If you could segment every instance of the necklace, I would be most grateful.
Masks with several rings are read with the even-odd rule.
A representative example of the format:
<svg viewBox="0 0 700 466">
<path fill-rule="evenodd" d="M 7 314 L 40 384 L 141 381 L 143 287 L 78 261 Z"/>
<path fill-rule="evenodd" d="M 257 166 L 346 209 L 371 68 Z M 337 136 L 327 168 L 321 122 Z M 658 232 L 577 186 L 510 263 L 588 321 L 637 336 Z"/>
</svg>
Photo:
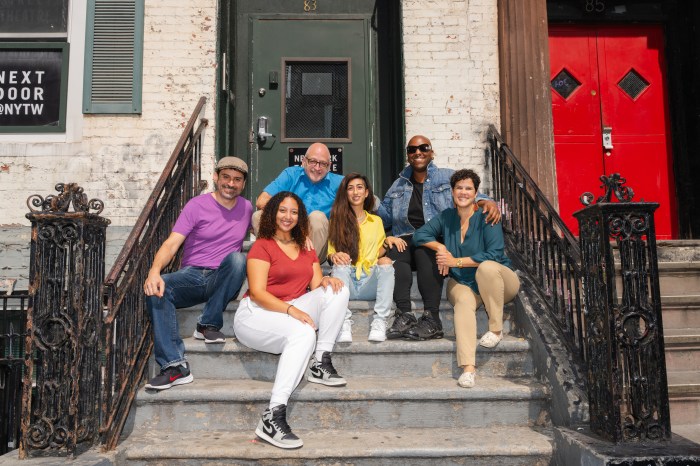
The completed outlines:
<svg viewBox="0 0 700 466">
<path fill-rule="evenodd" d="M 294 240 L 293 238 L 291 239 L 285 240 L 287 239 L 281 239 L 274 235 L 273 238 L 282 244 L 286 245 L 291 243 L 295 241 Z"/>
<path fill-rule="evenodd" d="M 358 223 L 362 223 L 366 217 L 366 213 L 365 215 L 364 211 L 361 217 L 357 217 L 357 221 Z"/>
</svg>

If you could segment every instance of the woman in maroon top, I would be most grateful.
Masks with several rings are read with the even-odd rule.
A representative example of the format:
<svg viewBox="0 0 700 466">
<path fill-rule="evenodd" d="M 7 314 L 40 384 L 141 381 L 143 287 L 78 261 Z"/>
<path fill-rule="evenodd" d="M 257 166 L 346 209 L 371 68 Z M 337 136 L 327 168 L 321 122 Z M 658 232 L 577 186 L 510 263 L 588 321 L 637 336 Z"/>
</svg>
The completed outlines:
<svg viewBox="0 0 700 466">
<path fill-rule="evenodd" d="M 247 263 L 248 290 L 237 311 L 234 320 L 235 335 L 241 343 L 253 349 L 281 355 L 268 409 L 264 412 L 255 432 L 259 437 L 280 448 L 299 448 L 304 444 L 291 430 L 286 420 L 286 407 L 289 397 L 300 381 L 308 365 L 309 358 L 313 355 L 308 381 L 329 386 L 344 386 L 346 382 L 333 367 L 331 353 L 343 322 L 349 298 L 349 291 L 338 278 L 323 276 L 315 251 L 304 248 L 308 230 L 308 219 L 305 207 L 298 196 L 290 192 L 281 192 L 272 197 L 263 210 L 257 239 L 248 254 Z"/>
</svg>

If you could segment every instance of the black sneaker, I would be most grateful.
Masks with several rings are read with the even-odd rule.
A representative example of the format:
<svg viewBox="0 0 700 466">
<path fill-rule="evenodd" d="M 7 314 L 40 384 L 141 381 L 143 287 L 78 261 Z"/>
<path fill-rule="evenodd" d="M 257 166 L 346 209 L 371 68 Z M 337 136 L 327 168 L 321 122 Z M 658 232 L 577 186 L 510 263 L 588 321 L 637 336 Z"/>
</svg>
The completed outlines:
<svg viewBox="0 0 700 466">
<path fill-rule="evenodd" d="M 197 324 L 196 329 L 193 335 L 195 339 L 203 340 L 207 343 L 225 343 L 225 337 L 223 333 L 213 326 Z"/>
<path fill-rule="evenodd" d="M 393 339 L 402 338 L 409 329 L 410 329 L 418 322 L 412 312 L 397 312 L 393 323 L 386 333 L 387 339 Z"/>
<path fill-rule="evenodd" d="M 188 362 L 184 366 L 180 365 L 176 366 L 170 366 L 161 370 L 159 375 L 151 379 L 145 386 L 146 389 L 155 390 L 163 390 L 171 388 L 172 386 L 191 383 L 193 381 L 193 377 L 190 371 Z"/>
<path fill-rule="evenodd" d="M 287 449 L 299 448 L 303 446 L 303 442 L 292 431 L 286 420 L 286 405 L 279 405 L 273 408 L 265 410 L 256 428 L 255 432 L 257 436 L 271 444 L 280 448 Z"/>
<path fill-rule="evenodd" d="M 331 361 L 331 352 L 324 352 L 320 364 L 315 357 L 312 357 L 312 364 L 310 368 L 310 375 L 306 378 L 310 382 L 322 384 L 329 386 L 345 386 L 347 383 L 345 379 L 338 374 Z"/>
<path fill-rule="evenodd" d="M 405 334 L 406 338 L 414 340 L 421 340 L 438 339 L 443 338 L 444 334 L 441 324 L 437 322 L 431 317 L 423 315 L 415 326 L 408 330 Z"/>
</svg>

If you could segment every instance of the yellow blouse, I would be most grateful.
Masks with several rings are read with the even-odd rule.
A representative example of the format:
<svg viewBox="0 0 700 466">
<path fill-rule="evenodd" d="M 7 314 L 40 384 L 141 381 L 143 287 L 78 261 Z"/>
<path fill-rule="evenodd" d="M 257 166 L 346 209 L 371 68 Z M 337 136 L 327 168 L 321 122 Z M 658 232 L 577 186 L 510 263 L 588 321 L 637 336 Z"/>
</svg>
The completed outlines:
<svg viewBox="0 0 700 466">
<path fill-rule="evenodd" d="M 362 270 L 364 270 L 366 274 L 370 274 L 370 269 L 377 264 L 379 252 L 386 238 L 383 223 L 380 217 L 364 211 L 366 215 L 360 226 L 360 237 L 358 255 L 358 259 L 354 265 L 356 268 L 356 278 L 360 279 Z M 328 248 L 328 255 L 334 254 L 336 251 L 333 244 L 329 241 Z"/>
</svg>

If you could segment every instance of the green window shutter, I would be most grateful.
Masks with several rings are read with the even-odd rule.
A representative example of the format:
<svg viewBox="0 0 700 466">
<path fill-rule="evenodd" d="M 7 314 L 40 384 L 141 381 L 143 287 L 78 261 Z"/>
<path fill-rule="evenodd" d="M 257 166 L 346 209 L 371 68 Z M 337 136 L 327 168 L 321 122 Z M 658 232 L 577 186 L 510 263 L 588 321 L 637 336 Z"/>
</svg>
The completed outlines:
<svg viewBox="0 0 700 466">
<path fill-rule="evenodd" d="M 141 114 L 141 102 L 143 47 L 144 7 L 145 0 L 88 0 L 88 12 L 86 34 L 85 69 L 83 100 L 83 113 Z"/>
</svg>

